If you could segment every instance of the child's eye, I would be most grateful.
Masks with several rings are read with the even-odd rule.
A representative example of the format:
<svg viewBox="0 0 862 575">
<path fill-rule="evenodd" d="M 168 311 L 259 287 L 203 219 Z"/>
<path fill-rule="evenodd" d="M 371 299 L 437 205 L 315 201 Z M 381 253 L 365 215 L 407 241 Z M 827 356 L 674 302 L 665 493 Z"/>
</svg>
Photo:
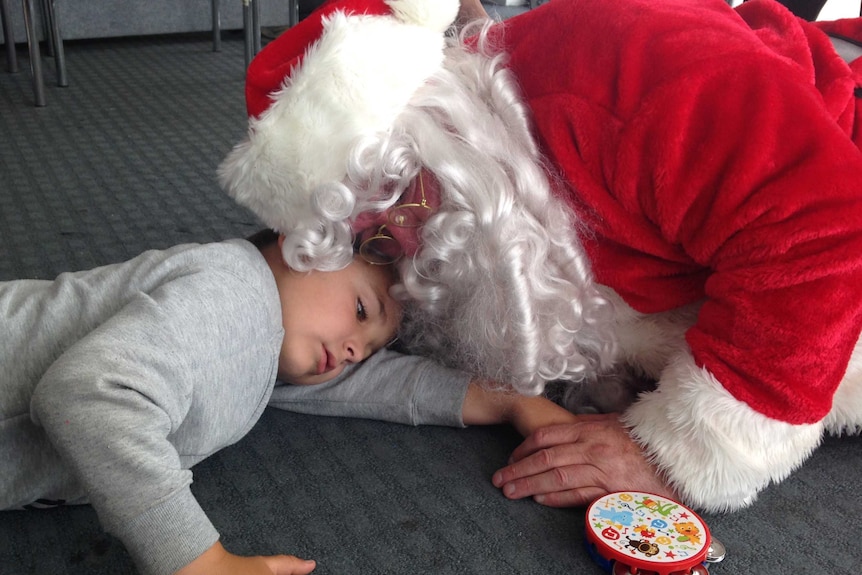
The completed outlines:
<svg viewBox="0 0 862 575">
<path fill-rule="evenodd" d="M 359 321 L 364 322 L 367 318 L 367 312 L 365 307 L 361 299 L 357 297 L 356 306 L 356 314 Z"/>
</svg>

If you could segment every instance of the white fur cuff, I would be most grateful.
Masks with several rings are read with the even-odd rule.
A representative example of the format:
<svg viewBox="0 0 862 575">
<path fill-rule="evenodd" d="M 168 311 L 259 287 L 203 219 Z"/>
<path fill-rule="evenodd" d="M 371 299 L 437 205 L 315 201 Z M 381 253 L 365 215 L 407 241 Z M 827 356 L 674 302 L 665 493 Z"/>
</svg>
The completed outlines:
<svg viewBox="0 0 862 575">
<path fill-rule="evenodd" d="M 623 416 L 624 423 L 631 427 L 631 434 L 643 447 L 671 485 L 687 504 L 709 511 L 726 511 L 741 508 L 753 502 L 757 493 L 771 482 L 780 482 L 803 462 L 819 444 L 822 434 L 822 424 L 794 425 L 768 418 L 731 396 L 707 370 L 697 367 L 687 349 L 671 361 L 662 374 L 656 391 L 644 394 Z"/>
</svg>

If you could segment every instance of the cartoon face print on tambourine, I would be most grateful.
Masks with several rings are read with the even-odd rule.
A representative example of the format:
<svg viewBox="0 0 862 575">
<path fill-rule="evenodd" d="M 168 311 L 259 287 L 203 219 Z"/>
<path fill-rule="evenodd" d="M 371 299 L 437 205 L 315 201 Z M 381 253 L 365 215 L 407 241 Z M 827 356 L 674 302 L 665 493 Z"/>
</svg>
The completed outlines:
<svg viewBox="0 0 862 575">
<path fill-rule="evenodd" d="M 610 493 L 596 500 L 588 507 L 586 517 L 586 535 L 588 549 L 596 560 L 615 575 L 636 574 L 640 573 L 663 575 L 690 573 L 709 573 L 702 563 L 706 560 L 711 538 L 708 528 L 698 515 L 678 502 L 654 494 L 632 491 Z"/>
</svg>

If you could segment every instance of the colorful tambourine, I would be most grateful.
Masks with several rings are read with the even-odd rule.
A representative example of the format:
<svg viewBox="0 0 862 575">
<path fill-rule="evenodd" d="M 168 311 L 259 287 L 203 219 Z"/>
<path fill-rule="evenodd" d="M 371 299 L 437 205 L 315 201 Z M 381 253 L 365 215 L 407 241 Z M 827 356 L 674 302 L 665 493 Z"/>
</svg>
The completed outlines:
<svg viewBox="0 0 862 575">
<path fill-rule="evenodd" d="M 708 575 L 707 562 L 717 562 L 724 558 L 724 548 L 717 540 L 713 540 L 706 524 L 696 513 L 676 501 L 657 495 L 634 491 L 627 491 L 608 494 L 596 500 L 588 507 L 586 517 L 586 542 L 588 551 L 595 561 L 613 575 Z"/>
</svg>

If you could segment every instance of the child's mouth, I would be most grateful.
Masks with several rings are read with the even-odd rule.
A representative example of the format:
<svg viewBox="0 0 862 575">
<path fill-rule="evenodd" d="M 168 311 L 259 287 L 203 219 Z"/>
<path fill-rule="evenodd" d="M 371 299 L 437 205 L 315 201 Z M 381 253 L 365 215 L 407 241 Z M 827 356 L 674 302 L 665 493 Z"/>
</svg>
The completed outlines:
<svg viewBox="0 0 862 575">
<path fill-rule="evenodd" d="M 318 374 L 320 375 L 333 370 L 336 366 L 336 361 L 332 354 L 323 345 L 323 355 L 321 356 L 318 368 Z"/>
</svg>

